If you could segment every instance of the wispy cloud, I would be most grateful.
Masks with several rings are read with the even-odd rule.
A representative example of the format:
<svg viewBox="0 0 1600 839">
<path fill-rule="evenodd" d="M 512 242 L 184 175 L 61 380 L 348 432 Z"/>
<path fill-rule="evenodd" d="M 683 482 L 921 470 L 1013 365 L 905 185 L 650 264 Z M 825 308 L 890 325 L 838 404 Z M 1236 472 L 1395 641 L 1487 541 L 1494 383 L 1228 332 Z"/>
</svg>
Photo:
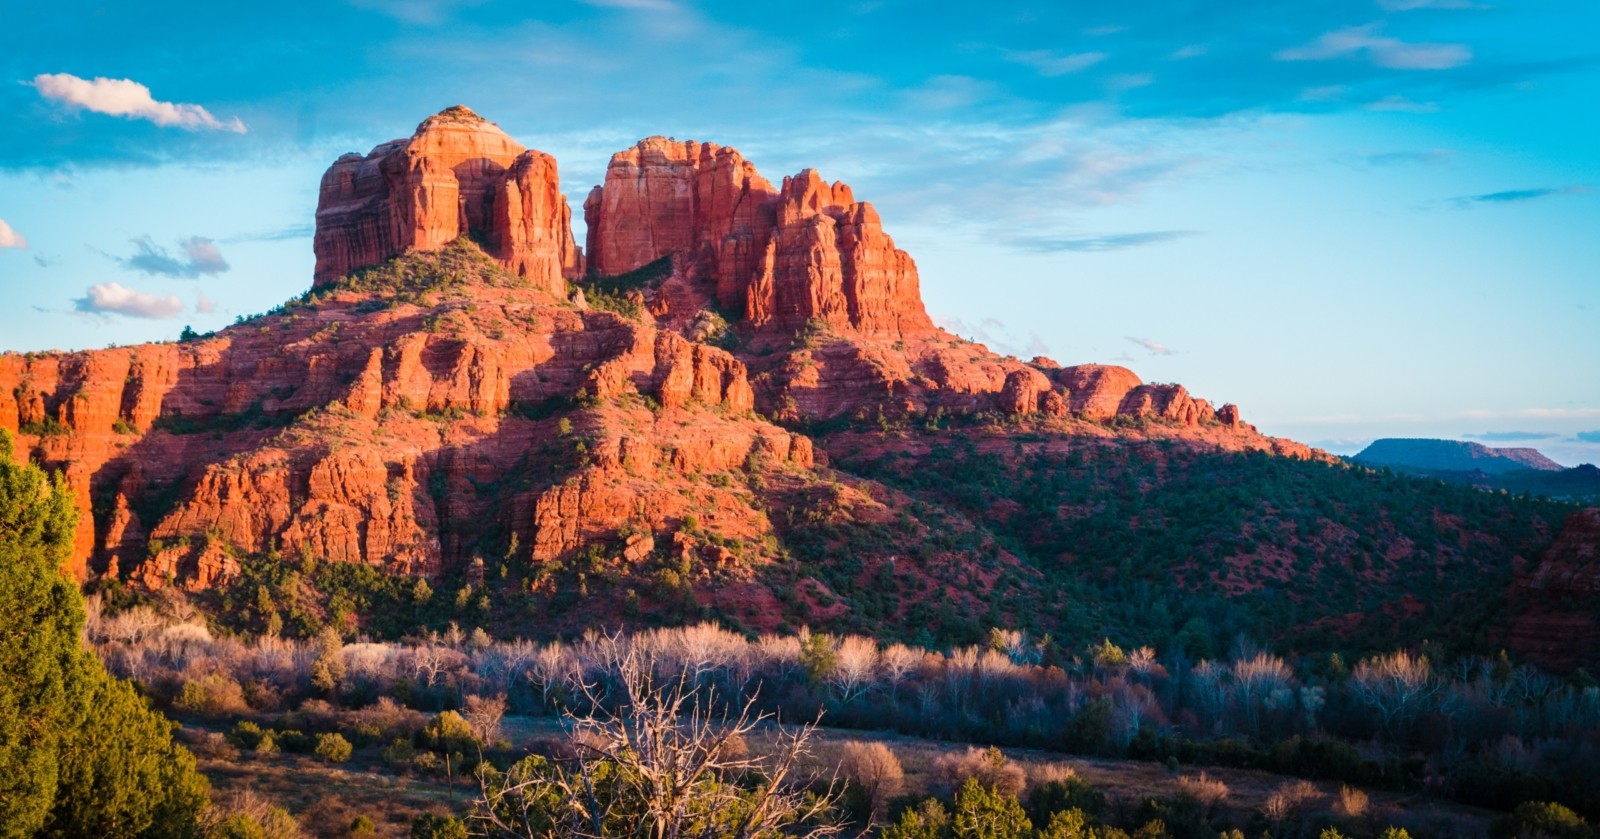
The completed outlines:
<svg viewBox="0 0 1600 839">
<path fill-rule="evenodd" d="M 984 345 L 997 352 L 1022 358 L 1049 354 L 1049 349 L 1037 332 L 1030 330 L 1026 336 L 1018 335 L 1010 326 L 995 317 L 986 317 L 974 324 L 960 319 L 936 318 L 938 325 L 948 331 Z"/>
<path fill-rule="evenodd" d="M 132 240 L 138 250 L 134 256 L 117 259 L 124 268 L 150 274 L 185 279 L 194 279 L 204 275 L 213 275 L 228 271 L 230 267 L 213 240 L 197 236 L 179 241 L 182 257 L 174 256 L 164 248 L 154 244 L 150 237 L 146 236 Z"/>
<path fill-rule="evenodd" d="M 1169 356 L 1175 354 L 1176 350 L 1169 348 L 1160 342 L 1147 338 L 1143 338 L 1130 336 L 1126 336 L 1126 340 L 1144 348 L 1153 355 Z"/>
<path fill-rule="evenodd" d="M 1384 68 L 1408 70 L 1441 70 L 1455 68 L 1469 63 L 1473 56 L 1471 49 L 1461 44 L 1435 43 L 1409 43 L 1396 38 L 1376 35 L 1376 25 L 1347 28 L 1327 33 L 1304 45 L 1281 50 L 1273 56 L 1280 61 L 1324 61 L 1364 53 L 1374 65 Z"/>
<path fill-rule="evenodd" d="M 1577 440 L 1585 442 L 1596 443 L 1600 443 L 1600 430 L 1579 432 L 1574 435 Z"/>
<path fill-rule="evenodd" d="M 205 314 L 209 314 L 216 311 L 216 306 L 215 301 L 209 298 L 203 293 L 197 291 L 197 298 L 194 310 L 198 313 Z"/>
<path fill-rule="evenodd" d="M 598 7 L 627 9 L 645 11 L 678 11 L 678 5 L 668 0 L 580 0 L 582 4 Z"/>
<path fill-rule="evenodd" d="M 1557 434 L 1548 432 L 1518 431 L 1504 431 L 1498 432 L 1469 433 L 1462 435 L 1467 438 L 1481 440 L 1489 442 L 1522 442 L 1543 440 L 1557 437 Z"/>
<path fill-rule="evenodd" d="M 1168 230 L 1086 236 L 1051 237 L 1045 236 L 1014 239 L 1012 243 L 1026 250 L 1038 252 L 1099 252 L 1120 250 L 1147 245 L 1158 244 L 1197 235 L 1198 231 L 1180 230 Z"/>
<path fill-rule="evenodd" d="M 247 130 L 242 121 L 235 117 L 227 121 L 218 120 L 204 107 L 194 104 L 164 102 L 154 99 L 148 87 L 130 79 L 112 79 L 103 77 L 87 80 L 65 73 L 36 75 L 31 84 L 45 99 L 92 112 L 135 119 L 145 119 L 162 126 L 176 126 L 190 131 L 207 130 L 229 131 L 242 134 Z"/>
<path fill-rule="evenodd" d="M 1510 190 L 1464 196 L 1448 199 L 1449 203 L 1459 207 L 1467 207 L 1483 204 L 1504 204 L 1525 202 L 1549 197 L 1587 193 L 1591 191 L 1589 187 L 1581 185 L 1571 185 L 1565 187 Z"/>
<path fill-rule="evenodd" d="M 444 22 L 449 16 L 450 12 L 463 8 L 481 5 L 484 0 L 351 0 L 351 5 L 360 8 L 379 12 L 401 21 L 415 24 L 432 25 Z"/>
<path fill-rule="evenodd" d="M 102 315 L 116 314 L 131 317 L 147 319 L 164 319 L 174 317 L 184 310 L 183 302 L 175 295 L 160 296 L 137 291 L 113 282 L 90 286 L 85 297 L 74 300 L 74 308 L 80 312 Z"/>
<path fill-rule="evenodd" d="M 1378 0 L 1380 6 L 1389 11 L 1406 11 L 1422 9 L 1487 9 L 1489 5 L 1469 0 Z"/>
<path fill-rule="evenodd" d="M 1403 96 L 1395 95 L 1389 95 L 1368 103 L 1364 107 L 1368 110 L 1385 112 L 1415 113 L 1420 114 L 1437 113 L 1440 109 L 1438 104 L 1430 102 L 1418 102 Z"/>
<path fill-rule="evenodd" d="M 1363 159 L 1367 164 L 1375 166 L 1386 166 L 1420 164 L 1433 164 L 1447 162 L 1451 157 L 1451 152 L 1441 149 L 1435 149 L 1426 151 L 1403 151 L 1369 154 Z"/>
<path fill-rule="evenodd" d="M 259 232 L 238 234 L 226 237 L 220 240 L 222 244 L 232 244 L 262 242 L 271 242 L 313 237 L 316 227 L 312 224 L 295 224 L 278 229 Z"/>
<path fill-rule="evenodd" d="M 26 238 L 17 232 L 4 220 L 0 218 L 0 249 L 12 248 L 17 249 L 25 249 L 29 246 Z"/>
<path fill-rule="evenodd" d="M 1479 420 L 1501 418 L 1552 419 L 1571 419 L 1600 417 L 1600 407 L 1561 408 L 1555 407 L 1532 407 L 1509 411 L 1497 411 L 1482 409 L 1465 410 L 1461 415 L 1466 418 Z"/>
<path fill-rule="evenodd" d="M 1109 56 L 1103 52 L 1083 52 L 1062 55 L 1043 50 L 1027 51 L 1003 50 L 1002 55 L 1009 61 L 1031 67 L 1042 76 L 1053 77 L 1079 72 L 1103 61 Z"/>
</svg>

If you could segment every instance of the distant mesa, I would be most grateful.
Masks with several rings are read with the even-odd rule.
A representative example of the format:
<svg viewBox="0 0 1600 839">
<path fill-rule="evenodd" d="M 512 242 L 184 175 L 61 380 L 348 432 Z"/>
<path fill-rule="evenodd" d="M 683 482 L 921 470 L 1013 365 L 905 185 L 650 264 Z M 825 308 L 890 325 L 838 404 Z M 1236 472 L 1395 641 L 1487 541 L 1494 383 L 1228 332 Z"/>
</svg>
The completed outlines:
<svg viewBox="0 0 1600 839">
<path fill-rule="evenodd" d="M 1474 471 L 1494 475 L 1523 470 L 1560 471 L 1566 468 L 1532 448 L 1492 448 L 1475 442 L 1419 438 L 1383 438 L 1375 441 L 1352 459 L 1365 465 L 1432 471 Z"/>
</svg>

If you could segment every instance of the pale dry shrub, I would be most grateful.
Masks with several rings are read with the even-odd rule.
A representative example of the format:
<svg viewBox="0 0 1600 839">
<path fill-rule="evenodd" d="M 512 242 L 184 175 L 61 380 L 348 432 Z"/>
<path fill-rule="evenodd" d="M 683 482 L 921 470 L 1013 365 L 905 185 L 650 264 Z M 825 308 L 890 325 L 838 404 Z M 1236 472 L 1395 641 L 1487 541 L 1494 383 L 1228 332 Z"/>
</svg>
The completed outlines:
<svg viewBox="0 0 1600 839">
<path fill-rule="evenodd" d="M 198 758 L 231 761 L 239 758 L 239 750 L 229 742 L 226 736 L 219 732 L 208 732 L 201 733 L 187 744 L 192 751 Z"/>
<path fill-rule="evenodd" d="M 491 744 L 500 737 L 501 723 L 506 711 L 506 697 L 501 694 L 490 697 L 471 695 L 467 696 L 461 713 L 466 720 L 476 738 L 486 744 Z"/>
<path fill-rule="evenodd" d="M 305 835 L 293 817 L 284 809 L 251 790 L 246 789 L 232 794 L 222 803 L 213 805 L 202 818 L 204 835 L 240 835 L 270 839 L 302 839 Z"/>
<path fill-rule="evenodd" d="M 1277 788 L 1268 798 L 1263 807 L 1263 813 L 1271 822 L 1278 823 L 1286 821 L 1302 813 L 1315 801 L 1320 798 L 1320 793 L 1314 785 L 1307 781 L 1301 780 L 1286 783 Z"/>
<path fill-rule="evenodd" d="M 1208 817 L 1229 798 L 1230 790 L 1226 783 L 1220 779 L 1210 777 L 1207 773 L 1202 772 L 1196 776 L 1183 776 L 1178 779 L 1177 786 L 1180 793 L 1189 797 L 1199 804 Z"/>
<path fill-rule="evenodd" d="M 963 753 L 950 753 L 936 757 L 929 771 L 933 784 L 943 790 L 950 791 L 958 789 L 969 779 L 976 779 L 980 784 L 1006 796 L 1019 795 L 1026 786 L 1026 774 L 1022 768 L 1010 760 L 997 748 L 979 749 L 970 747 Z"/>
<path fill-rule="evenodd" d="M 888 801 L 902 793 L 904 789 L 904 771 L 900 761 L 891 749 L 881 742 L 850 741 L 844 745 L 840 761 L 840 774 L 860 785 L 870 797 L 874 816 L 881 817 L 886 811 Z"/>
<path fill-rule="evenodd" d="M 347 714 L 353 728 L 376 730 L 384 741 L 402 737 L 409 738 L 422 729 L 427 721 L 427 716 L 421 712 L 401 706 L 391 697 L 380 697 L 375 703 Z"/>
<path fill-rule="evenodd" d="M 1052 783 L 1065 783 L 1077 777 L 1077 772 L 1070 766 L 1063 763 L 1042 763 L 1028 766 L 1026 770 L 1029 788 L 1035 788 Z"/>
<path fill-rule="evenodd" d="M 1339 801 L 1334 805 L 1335 813 L 1348 818 L 1357 819 L 1364 818 L 1368 813 L 1370 804 L 1369 797 L 1364 791 L 1341 784 L 1339 792 Z"/>
<path fill-rule="evenodd" d="M 189 680 L 183 683 L 173 704 L 176 709 L 188 713 L 209 717 L 235 716 L 245 714 L 250 710 L 243 689 L 238 682 L 229 677 L 218 674 L 212 674 L 199 679 Z"/>
<path fill-rule="evenodd" d="M 738 731 L 729 729 L 724 735 L 717 747 L 714 754 L 717 759 L 727 761 L 746 761 L 751 759 L 752 753 L 746 737 Z"/>
</svg>

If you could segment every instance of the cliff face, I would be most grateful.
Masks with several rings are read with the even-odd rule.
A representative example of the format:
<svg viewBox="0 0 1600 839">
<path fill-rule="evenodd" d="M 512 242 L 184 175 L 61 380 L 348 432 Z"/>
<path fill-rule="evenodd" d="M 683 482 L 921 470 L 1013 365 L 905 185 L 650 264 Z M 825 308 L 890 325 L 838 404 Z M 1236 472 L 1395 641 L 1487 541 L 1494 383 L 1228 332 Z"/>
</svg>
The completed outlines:
<svg viewBox="0 0 1600 839">
<path fill-rule="evenodd" d="M 1540 560 L 1518 574 L 1511 588 L 1510 600 L 1514 616 L 1509 643 L 1512 650 L 1544 666 L 1564 671 L 1580 666 L 1592 668 L 1600 664 L 1600 508 L 1589 508 L 1570 515 L 1557 539 Z"/>
<path fill-rule="evenodd" d="M 547 153 L 524 149 L 496 126 L 459 105 L 423 121 L 409 140 L 395 140 L 379 145 L 366 156 L 347 154 L 334 163 L 322 179 L 317 212 L 315 287 L 325 287 L 347 274 L 408 252 L 436 250 L 463 236 L 480 242 L 488 254 L 535 286 L 564 296 L 565 278 L 582 274 L 582 257 L 572 240 L 569 206 L 560 191 L 556 163 Z"/>
<path fill-rule="evenodd" d="M 653 307 L 658 315 L 693 315 L 692 307 L 714 303 L 725 311 L 742 312 L 750 327 L 790 333 L 812 321 L 864 334 L 906 337 L 933 331 L 922 304 L 915 265 L 907 253 L 895 248 L 870 204 L 856 202 L 848 185 L 826 182 L 812 169 L 785 180 L 777 191 L 736 150 L 711 144 L 652 137 L 613 156 L 602 186 L 596 187 L 584 204 L 591 273 L 608 277 L 632 271 L 664 257 L 675 256 L 676 287 L 659 296 L 665 305 Z"/>
<path fill-rule="evenodd" d="M 1320 453 L 1256 433 L 1230 405 L 1219 411 L 1175 385 L 1147 385 L 1125 368 L 1005 358 L 934 327 L 922 305 L 915 264 L 888 238 L 873 207 L 809 169 L 773 187 L 735 149 L 650 138 L 616 155 L 585 206 L 592 283 L 659 264 L 665 271 L 620 291 L 644 304 L 638 317 L 590 308 L 566 283 L 583 273 L 552 158 L 524 148 L 463 107 L 426 119 L 412 137 L 338 159 L 324 176 L 317 214 L 315 293 L 276 312 L 197 341 L 58 354 L 0 354 L 0 427 L 21 434 L 17 454 L 63 470 L 85 515 L 72 572 L 204 589 L 234 577 L 242 556 L 299 555 L 375 565 L 396 573 L 434 575 L 513 544 L 524 562 L 553 562 L 586 551 L 615 552 L 628 563 L 663 553 L 744 567 L 784 555 L 781 538 L 796 526 L 897 517 L 888 492 L 863 481 L 844 505 L 839 474 L 826 470 L 828 437 L 816 447 L 802 428 L 945 427 L 953 417 L 1075 440 L 1167 440 L 1211 451 L 1261 450 L 1307 458 Z"/>
</svg>

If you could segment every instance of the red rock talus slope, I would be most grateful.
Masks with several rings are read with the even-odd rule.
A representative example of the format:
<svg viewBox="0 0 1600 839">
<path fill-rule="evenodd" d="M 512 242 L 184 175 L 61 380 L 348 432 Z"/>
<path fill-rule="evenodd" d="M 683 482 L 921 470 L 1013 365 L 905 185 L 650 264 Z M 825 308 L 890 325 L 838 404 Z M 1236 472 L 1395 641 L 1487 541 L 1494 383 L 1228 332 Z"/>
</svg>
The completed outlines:
<svg viewBox="0 0 1600 839">
<path fill-rule="evenodd" d="M 1571 515 L 1554 544 L 1536 564 L 1516 576 L 1509 596 L 1514 616 L 1509 644 L 1514 651 L 1546 666 L 1562 670 L 1600 665 L 1600 508 L 1589 508 Z"/>
<path fill-rule="evenodd" d="M 317 212 L 315 286 L 324 287 L 346 274 L 412 250 L 436 250 L 460 237 L 469 236 L 516 275 L 527 277 L 534 286 L 559 294 L 565 291 L 564 278 L 582 274 L 582 256 L 575 246 L 570 229 L 570 208 L 560 190 L 555 160 L 547 154 L 523 148 L 493 124 L 458 105 L 423 121 L 410 139 L 382 143 L 366 156 L 345 154 L 323 175 Z"/>
<path fill-rule="evenodd" d="M 774 187 L 732 148 L 652 138 L 618 154 L 587 204 L 592 267 L 611 276 L 665 260 L 671 270 L 628 291 L 646 304 L 637 317 L 590 308 L 565 288 L 579 265 L 551 158 L 524 148 L 463 107 L 424 120 L 412 138 L 337 160 L 322 181 L 313 292 L 275 312 L 201 340 L 60 354 L 0 354 L 0 427 L 21 433 L 17 454 L 63 470 L 85 514 L 73 571 L 202 588 L 230 578 L 241 555 L 299 555 L 373 564 L 398 573 L 433 574 L 513 544 L 528 562 L 558 560 L 592 548 L 631 559 L 663 553 L 751 563 L 784 555 L 781 539 L 801 522 L 897 520 L 892 492 L 813 466 L 813 443 L 800 429 L 945 427 L 951 417 L 1068 438 L 1168 439 L 1212 451 L 1258 450 L 1310 458 L 1311 449 L 1257 434 L 1230 405 L 1217 410 L 1176 385 L 1149 385 L 1126 369 L 1004 357 L 934 327 L 921 303 L 915 265 L 888 239 L 873 208 L 808 170 Z M 702 328 L 719 304 L 732 320 L 718 336 Z M 938 560 L 959 568 L 974 557 L 949 553 Z"/>
</svg>

